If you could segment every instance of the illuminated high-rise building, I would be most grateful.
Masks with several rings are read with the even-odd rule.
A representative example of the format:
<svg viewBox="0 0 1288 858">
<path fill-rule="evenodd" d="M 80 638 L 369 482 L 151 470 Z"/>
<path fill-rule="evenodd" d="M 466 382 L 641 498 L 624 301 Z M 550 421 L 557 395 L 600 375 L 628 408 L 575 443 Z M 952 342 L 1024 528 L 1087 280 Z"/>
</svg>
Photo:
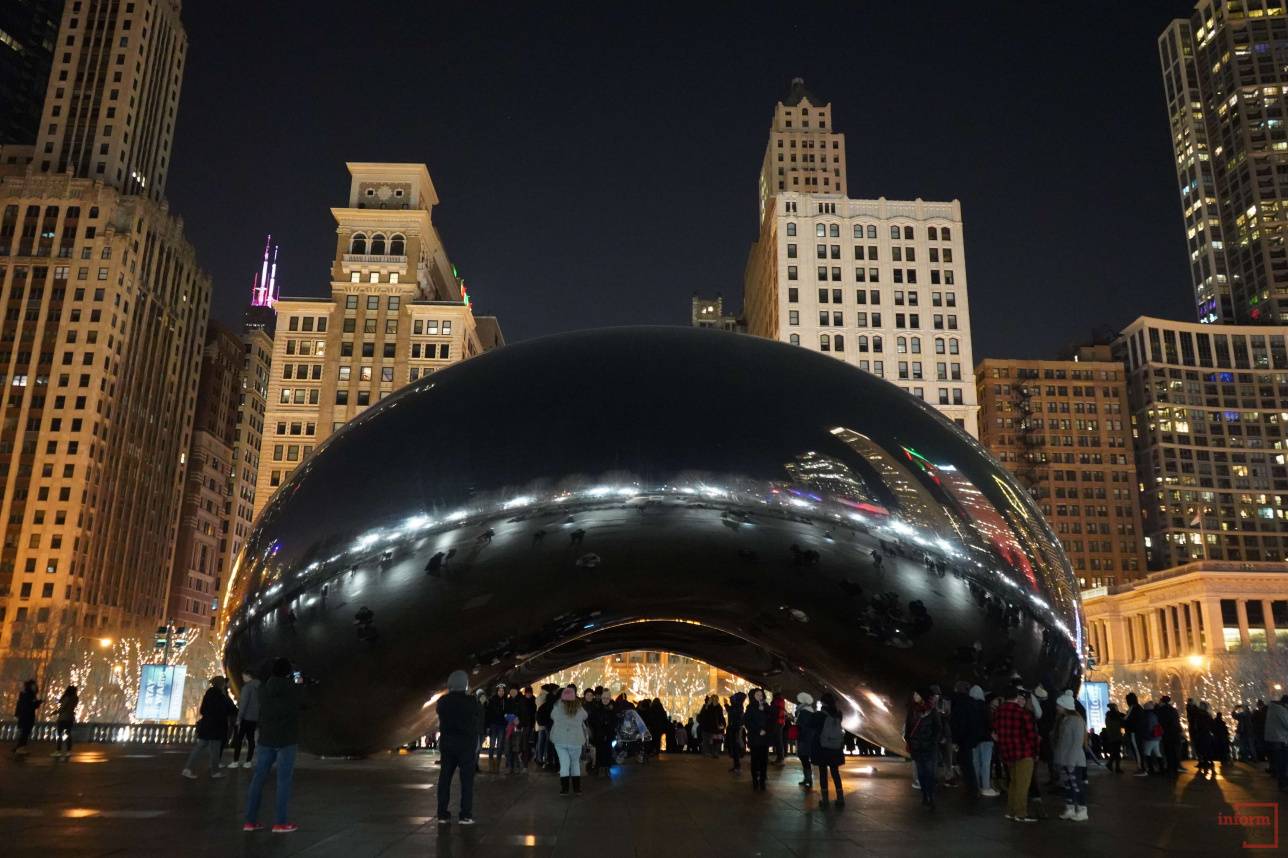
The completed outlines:
<svg viewBox="0 0 1288 858">
<path fill-rule="evenodd" d="M 777 104 L 759 177 L 760 219 L 758 237 L 749 254 L 745 270 L 743 310 L 747 332 L 822 352 L 886 379 L 928 402 L 974 436 L 977 419 L 960 203 L 848 198 L 847 193 L 844 138 L 833 126 L 830 104 L 813 95 L 798 78 L 785 99 Z"/>
<path fill-rule="evenodd" d="M 1146 568 L 1125 366 L 1112 358 L 1108 345 L 1082 347 L 1074 360 L 984 359 L 975 369 L 980 415 L 980 440 L 1030 491 L 1063 547 L 1083 588 L 1107 586 L 1142 575 Z"/>
<path fill-rule="evenodd" d="M 64 0 L 10 0 L 0 4 L 0 145 L 13 144 L 30 147 L 36 139 L 41 117 L 42 106 L 52 63 Z"/>
<path fill-rule="evenodd" d="M 431 215 L 439 197 L 423 164 L 348 163 L 351 180 L 347 206 L 331 209 L 336 222 L 337 246 L 331 269 L 329 298 L 276 298 L 277 324 L 255 504 L 256 515 L 291 472 L 339 427 L 399 388 L 454 363 L 504 343 L 494 317 L 476 317 L 465 285 L 447 256 Z"/>
<path fill-rule="evenodd" d="M 0 375 L 7 381 L 0 389 L 0 521 L 5 531 L 0 552 L 0 680 L 38 675 L 53 649 L 86 637 L 150 634 L 166 612 L 211 290 L 177 219 L 161 199 L 182 69 L 184 36 L 174 0 L 69 0 L 64 7 L 34 162 L 0 165 Z"/>
<path fill-rule="evenodd" d="M 1205 323 L 1250 324 L 1288 324 L 1288 250 L 1284 244 L 1288 205 L 1288 68 L 1282 58 L 1288 47 L 1288 5 L 1282 0 L 1249 0 L 1245 2 L 1198 0 L 1189 19 L 1174 20 L 1158 39 L 1161 66 L 1198 320 Z"/>
<path fill-rule="evenodd" d="M 1151 569 L 1164 569 L 1200 560 L 1288 562 L 1288 417 L 1288 326 L 1211 325 L 1140 317 L 1125 328 L 1114 344 L 1114 358 L 1125 363 L 1146 548 Z"/>
</svg>

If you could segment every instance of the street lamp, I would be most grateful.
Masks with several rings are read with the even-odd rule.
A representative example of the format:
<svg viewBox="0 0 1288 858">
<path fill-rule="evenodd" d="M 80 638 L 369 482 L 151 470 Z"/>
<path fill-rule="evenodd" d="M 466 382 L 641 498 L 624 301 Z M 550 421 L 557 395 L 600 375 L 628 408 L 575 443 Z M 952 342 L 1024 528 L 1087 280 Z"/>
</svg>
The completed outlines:
<svg viewBox="0 0 1288 858">
<path fill-rule="evenodd" d="M 112 646 L 113 642 L 114 642 L 112 638 L 109 637 L 99 638 L 98 643 L 101 648 L 106 649 Z"/>
</svg>

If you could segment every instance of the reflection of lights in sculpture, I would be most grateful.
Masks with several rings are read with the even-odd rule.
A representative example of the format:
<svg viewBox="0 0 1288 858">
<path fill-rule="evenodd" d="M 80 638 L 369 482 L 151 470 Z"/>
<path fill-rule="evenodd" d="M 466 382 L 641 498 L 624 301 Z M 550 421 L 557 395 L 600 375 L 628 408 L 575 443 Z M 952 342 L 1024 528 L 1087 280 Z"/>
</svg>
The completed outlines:
<svg viewBox="0 0 1288 858">
<path fill-rule="evenodd" d="M 683 329 L 621 329 L 561 336 L 507 347 L 449 368 L 390 397 L 342 429 L 298 469 L 268 505 L 236 566 L 224 622 L 230 676 L 277 654 L 289 655 L 316 684 L 303 742 L 318 751 L 362 753 L 425 731 L 433 697 L 453 668 L 468 667 L 477 683 L 529 681 L 622 649 L 662 649 L 693 657 L 784 692 L 833 690 L 843 702 L 847 724 L 878 744 L 898 748 L 904 702 L 914 685 L 970 677 L 986 685 L 1013 668 L 1063 684 L 1077 672 L 1077 594 L 1067 562 L 1030 500 L 980 448 L 922 403 L 869 375 L 804 350 L 757 339 Z M 786 403 L 767 417 L 764 402 Z"/>
</svg>

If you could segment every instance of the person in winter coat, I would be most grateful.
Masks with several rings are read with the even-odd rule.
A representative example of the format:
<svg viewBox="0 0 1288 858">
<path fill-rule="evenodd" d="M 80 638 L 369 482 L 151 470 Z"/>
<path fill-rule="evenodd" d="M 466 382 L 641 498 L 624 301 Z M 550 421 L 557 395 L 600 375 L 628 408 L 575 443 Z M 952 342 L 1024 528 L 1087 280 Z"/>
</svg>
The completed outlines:
<svg viewBox="0 0 1288 858">
<path fill-rule="evenodd" d="M 536 709 L 535 718 L 536 739 L 535 746 L 535 758 L 539 766 L 543 767 L 547 764 L 551 751 L 549 740 L 549 731 L 552 725 L 552 711 L 561 693 L 561 688 L 555 684 L 548 684 L 542 687 L 544 695 L 540 704 Z"/>
<path fill-rule="evenodd" d="M 785 732 L 787 724 L 787 703 L 785 695 L 779 692 L 775 692 L 770 704 L 773 714 L 772 745 L 776 753 L 776 765 L 783 765 L 785 753 Z"/>
<path fill-rule="evenodd" d="M 1154 714 L 1162 728 L 1161 749 L 1166 762 L 1166 774 L 1172 778 L 1179 777 L 1181 748 L 1183 737 L 1179 713 L 1172 704 L 1169 696 L 1162 696 L 1154 709 Z"/>
<path fill-rule="evenodd" d="M 507 712 L 506 686 L 500 683 L 496 688 L 493 696 L 488 698 L 484 711 L 484 717 L 488 741 L 488 755 L 489 771 L 493 773 L 499 773 L 502 756 L 502 748 L 507 722 L 505 716 Z"/>
<path fill-rule="evenodd" d="M 936 755 L 944 730 L 941 716 L 934 695 L 928 690 L 914 692 L 905 723 L 904 736 L 907 747 L 915 763 L 918 781 L 922 794 L 922 805 L 934 809 L 934 789 L 936 781 Z"/>
<path fill-rule="evenodd" d="M 1066 799 L 1066 808 L 1059 818 L 1075 821 L 1084 821 L 1088 820 L 1087 807 L 1086 784 L 1083 778 L 1086 762 L 1085 746 L 1087 731 L 1085 719 L 1076 711 L 1075 699 L 1072 691 L 1066 690 L 1056 700 L 1057 719 L 1053 730 L 1052 745 L 1053 761 L 1061 772 Z"/>
<path fill-rule="evenodd" d="M 826 808 L 828 803 L 828 778 L 830 774 L 836 792 L 835 807 L 842 808 L 844 804 L 839 768 L 844 762 L 843 750 L 845 739 L 845 734 L 836 698 L 831 692 L 825 692 L 820 699 L 819 717 L 816 721 L 818 728 L 810 754 L 811 761 L 819 767 L 820 808 Z"/>
<path fill-rule="evenodd" d="M 616 733 L 617 719 L 610 691 L 604 689 L 599 703 L 589 714 L 593 742 L 595 747 L 596 773 L 609 772 L 614 761 L 613 741 Z"/>
<path fill-rule="evenodd" d="M 37 695 L 37 683 L 34 678 L 27 680 L 24 684 L 17 701 L 14 714 L 19 726 L 19 735 L 18 742 L 12 751 L 16 754 L 23 755 L 28 753 L 27 746 L 36 721 L 39 707 L 42 702 Z"/>
<path fill-rule="evenodd" d="M 749 704 L 744 716 L 744 722 L 748 745 L 750 749 L 752 786 L 753 790 L 765 791 L 766 785 L 768 759 L 770 746 L 776 741 L 777 725 L 775 709 L 765 700 L 765 692 L 758 688 L 752 690 Z"/>
<path fill-rule="evenodd" d="M 724 731 L 725 721 L 723 711 L 717 699 L 713 695 L 708 697 L 699 713 L 698 722 L 702 751 L 706 755 L 716 759 L 719 755 L 716 737 Z"/>
<path fill-rule="evenodd" d="M 1010 781 L 1007 791 L 1007 819 L 1023 822 L 1037 821 L 1028 812 L 1028 796 L 1039 748 L 1037 723 L 1028 700 L 1028 692 L 1018 687 L 1008 692 L 1008 697 L 998 708 L 993 718 L 992 729 L 995 749 L 1010 771 Z"/>
<path fill-rule="evenodd" d="M 1209 776 L 1215 777 L 1214 752 L 1214 721 L 1209 703 L 1202 701 L 1193 707 L 1193 719 L 1189 724 L 1189 729 L 1192 751 L 1197 762 L 1198 776 L 1205 778 Z"/>
<path fill-rule="evenodd" d="M 294 681 L 292 663 L 285 658 L 277 658 L 273 663 L 270 677 L 261 689 L 258 757 L 250 786 L 244 832 L 262 829 L 257 820 L 264 786 L 273 765 L 277 766 L 274 833 L 290 833 L 298 830 L 298 826 L 287 821 L 287 813 L 293 782 L 294 767 L 298 746 L 300 712 L 304 707 L 302 687 Z"/>
<path fill-rule="evenodd" d="M 738 692 L 731 696 L 727 709 L 727 721 L 726 744 L 732 763 L 731 772 L 737 774 L 741 773 L 741 760 L 745 744 L 743 732 L 744 728 L 744 710 L 746 695 L 742 692 Z"/>
<path fill-rule="evenodd" d="M 975 786 L 979 795 L 986 797 L 994 797 L 999 794 L 992 786 L 991 772 L 993 748 L 991 733 L 989 708 L 982 687 L 973 684 L 969 689 L 965 706 L 967 715 L 964 721 L 964 740 L 971 743 L 970 753 L 972 770 L 975 778 Z"/>
<path fill-rule="evenodd" d="M 1271 756 L 1271 771 L 1276 776 L 1280 791 L 1288 791 L 1288 693 L 1278 700 L 1271 702 L 1265 710 L 1265 724 L 1263 737 Z"/>
<path fill-rule="evenodd" d="M 964 681 L 957 681 L 949 700 L 948 728 L 952 738 L 955 762 L 960 772 L 962 781 L 970 794 L 977 794 L 979 790 L 977 777 L 975 773 L 973 750 L 979 739 L 972 731 L 971 700 L 969 693 L 969 684 Z"/>
<path fill-rule="evenodd" d="M 815 711 L 813 697 L 806 692 L 800 692 L 797 697 L 798 704 L 795 717 L 798 730 L 797 743 L 797 755 L 801 762 L 803 778 L 799 783 L 808 792 L 813 786 L 811 753 L 820 725 L 821 716 Z"/>
<path fill-rule="evenodd" d="M 1105 725 L 1100 734 L 1101 740 L 1101 747 L 1106 759 L 1106 769 L 1121 774 L 1122 745 L 1124 740 L 1125 724 L 1124 716 L 1118 709 L 1116 703 L 1110 703 L 1105 718 Z"/>
<path fill-rule="evenodd" d="M 531 686 L 525 686 L 519 699 L 517 712 L 523 732 L 520 754 L 525 771 L 532 758 L 533 745 L 535 741 L 536 713 L 538 704 Z"/>
<path fill-rule="evenodd" d="M 220 778 L 224 775 L 219 769 L 219 756 L 227 739 L 229 723 L 237 711 L 227 694 L 227 678 L 218 676 L 210 679 L 199 710 L 199 719 L 196 726 L 196 742 L 185 763 L 182 774 L 185 778 L 196 779 L 195 765 L 203 752 L 209 755 L 210 778 Z"/>
<path fill-rule="evenodd" d="M 253 768 L 252 758 L 255 752 L 256 731 L 259 718 L 259 697 L 261 682 L 250 673 L 243 673 L 244 682 L 239 699 L 236 728 L 232 744 L 234 758 L 228 767 L 235 768 L 240 767 Z M 239 762 L 243 741 L 247 743 L 247 755 L 244 763 Z"/>
<path fill-rule="evenodd" d="M 560 701 L 552 710 L 551 742 L 554 746 L 560 763 L 560 795 L 568 795 L 570 786 L 574 795 L 581 795 L 580 763 L 582 750 L 586 742 L 586 724 L 588 715 L 572 686 L 561 690 Z"/>
<path fill-rule="evenodd" d="M 652 715 L 653 723 L 646 722 L 652 736 L 651 752 L 655 755 L 660 755 L 664 735 L 667 739 L 666 743 L 668 750 L 673 750 L 672 746 L 673 742 L 671 738 L 671 719 L 660 698 L 654 697 L 651 703 L 650 711 Z"/>
<path fill-rule="evenodd" d="M 482 716 L 481 708 L 475 698 L 468 694 L 468 674 L 458 669 L 448 676 L 448 693 L 439 698 L 436 705 L 439 729 L 440 772 L 437 790 L 437 818 L 439 823 L 449 823 L 451 818 L 449 809 L 453 777 L 459 770 L 461 790 L 458 821 L 462 825 L 473 824 L 472 805 L 474 776 L 478 768 L 478 745 Z"/>
<path fill-rule="evenodd" d="M 1148 719 L 1135 693 L 1128 693 L 1125 699 L 1127 710 L 1124 720 L 1125 740 L 1129 745 L 1137 763 L 1137 776 L 1144 776 L 1148 774 L 1145 746 L 1149 731 Z"/>
<path fill-rule="evenodd" d="M 1146 776 L 1154 774 L 1166 774 L 1166 766 L 1161 746 L 1164 729 L 1156 713 L 1156 705 L 1152 700 L 1143 704 L 1143 718 L 1147 737 L 1142 744 L 1146 768 L 1144 773 L 1138 772 L 1136 776 Z"/>
<path fill-rule="evenodd" d="M 51 756 L 66 759 L 70 757 L 72 746 L 72 735 L 76 722 L 75 712 L 79 704 L 78 692 L 76 686 L 69 685 L 59 698 L 55 724 L 56 748 Z"/>
</svg>

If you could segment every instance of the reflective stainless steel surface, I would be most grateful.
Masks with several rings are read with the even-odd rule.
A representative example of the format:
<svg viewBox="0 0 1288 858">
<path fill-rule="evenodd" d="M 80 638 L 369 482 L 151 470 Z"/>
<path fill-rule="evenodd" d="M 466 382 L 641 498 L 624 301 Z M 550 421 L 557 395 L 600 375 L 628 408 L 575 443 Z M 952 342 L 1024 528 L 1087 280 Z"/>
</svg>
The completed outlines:
<svg viewBox="0 0 1288 858">
<path fill-rule="evenodd" d="M 983 448 L 919 400 L 836 359 L 753 337 L 687 328 L 620 328 L 569 334 L 511 345 L 434 374 L 389 397 L 338 432 L 282 487 L 259 520 L 236 570 L 228 603 L 227 666 L 234 677 L 276 655 L 288 655 L 312 683 L 302 744 L 318 752 L 363 754 L 424 732 L 450 670 L 467 668 L 476 684 L 533 679 L 592 656 L 632 648 L 668 649 L 698 657 L 785 691 L 833 689 L 844 703 L 849 729 L 899 750 L 904 704 L 915 686 L 964 678 L 999 687 L 1013 670 L 1061 689 L 1077 675 L 1081 622 L 1076 582 L 1056 539 L 1027 495 Z"/>
</svg>

